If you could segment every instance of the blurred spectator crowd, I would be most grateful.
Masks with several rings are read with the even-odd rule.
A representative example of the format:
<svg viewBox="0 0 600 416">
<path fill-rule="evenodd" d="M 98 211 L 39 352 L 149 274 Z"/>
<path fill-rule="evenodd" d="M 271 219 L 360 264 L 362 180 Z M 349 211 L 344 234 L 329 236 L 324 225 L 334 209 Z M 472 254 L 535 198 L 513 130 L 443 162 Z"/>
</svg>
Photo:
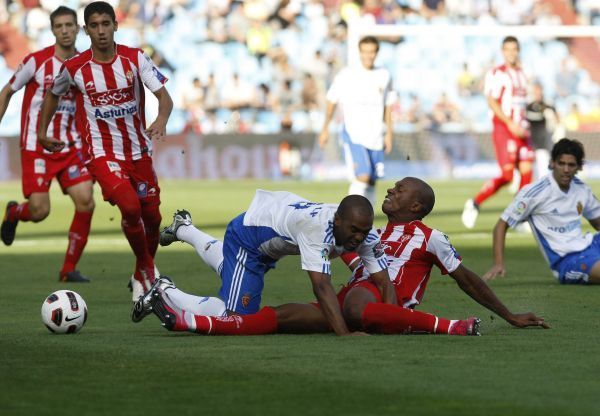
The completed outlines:
<svg viewBox="0 0 600 416">
<path fill-rule="evenodd" d="M 561 24 L 560 18 L 552 13 L 547 2 L 539 0 L 253 0 L 109 0 L 116 7 L 119 26 L 117 42 L 143 47 L 171 80 L 169 87 L 176 104 L 169 128 L 172 133 L 189 130 L 201 133 L 275 133 L 281 131 L 316 132 L 321 128 L 326 90 L 334 76 L 346 62 L 348 22 L 356 19 L 375 24 L 426 24 L 437 25 L 462 24 L 476 25 Z M 393 111 L 397 131 L 413 131 L 423 129 L 456 131 L 467 129 L 485 131 L 490 129 L 487 106 L 482 91 L 485 71 L 501 62 L 500 49 L 501 37 L 465 37 L 441 35 L 387 39 L 381 46 L 378 63 L 391 71 L 400 98 Z M 542 86 L 546 97 L 568 121 L 600 112 L 600 88 L 570 52 L 565 42 L 554 39 L 521 39 L 523 65 L 530 78 Z M 1 2 L 0 18 L 16 27 L 31 39 L 31 49 L 37 49 L 53 42 L 49 28 L 49 12 L 62 4 L 77 9 L 83 25 L 82 9 L 89 2 L 72 0 L 23 0 Z M 581 24 L 600 25 L 600 5 L 596 0 L 573 0 L 570 5 Z M 0 56 L 0 76 L 7 81 L 12 72 Z M 82 31 L 78 39 L 78 49 L 86 49 L 90 44 Z"/>
</svg>

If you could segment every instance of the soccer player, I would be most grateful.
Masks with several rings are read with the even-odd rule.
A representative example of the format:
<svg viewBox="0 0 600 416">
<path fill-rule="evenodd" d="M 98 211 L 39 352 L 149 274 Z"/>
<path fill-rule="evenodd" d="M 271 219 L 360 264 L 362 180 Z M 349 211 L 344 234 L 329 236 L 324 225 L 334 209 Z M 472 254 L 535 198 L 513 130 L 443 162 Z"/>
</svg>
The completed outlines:
<svg viewBox="0 0 600 416">
<path fill-rule="evenodd" d="M 373 283 L 372 277 L 362 261 L 354 252 L 342 254 L 342 259 L 350 265 L 354 272 L 349 284 L 338 293 L 338 300 L 349 328 L 378 333 L 396 334 L 403 333 L 429 333 L 459 335 L 478 335 L 479 319 L 452 320 L 413 310 L 421 302 L 433 265 L 439 267 L 443 274 L 450 274 L 462 290 L 479 303 L 502 317 L 516 327 L 537 326 L 547 327 L 543 319 L 531 313 L 513 314 L 478 276 L 463 265 L 461 259 L 444 234 L 425 225 L 421 220 L 432 210 L 435 200 L 434 192 L 426 183 L 416 178 L 404 178 L 388 191 L 381 208 L 388 217 L 388 224 L 381 229 L 377 230 L 387 257 L 388 273 L 396 292 L 397 304 L 382 303 L 380 292 Z M 206 299 L 184 294 L 163 277 L 162 287 L 158 288 L 149 306 L 158 306 L 154 311 L 168 329 L 189 331 L 206 334 L 252 335 L 279 332 L 327 332 L 330 328 L 321 311 L 315 304 L 286 304 L 274 308 L 266 307 L 254 315 L 226 317 L 208 305 L 202 306 Z M 199 238 L 199 231 L 190 226 L 180 226 L 176 231 L 177 238 L 192 243 L 204 261 L 217 271 L 221 260 L 219 241 Z M 139 303 L 138 311 L 144 306 Z"/>
<path fill-rule="evenodd" d="M 57 112 L 46 126 L 47 134 L 56 138 L 61 147 L 57 153 L 50 153 L 37 143 L 37 128 L 40 117 L 41 105 L 46 91 L 59 71 L 63 62 L 76 54 L 75 43 L 79 28 L 75 11 L 61 5 L 50 14 L 51 30 L 56 40 L 55 44 L 27 56 L 13 76 L 0 92 L 0 122 L 4 115 L 13 94 L 25 86 L 25 91 L 21 113 L 21 131 L 20 138 L 22 173 L 22 188 L 26 201 L 19 204 L 15 201 L 8 202 L 1 228 L 1 239 L 7 247 L 13 243 L 19 221 L 40 222 L 48 216 L 50 211 L 49 190 L 52 180 L 56 178 L 64 194 L 68 194 L 74 203 L 75 211 L 68 235 L 68 246 L 63 265 L 59 273 L 59 280 L 71 282 L 86 282 L 90 281 L 75 268 L 87 243 L 94 207 L 92 178 L 82 161 L 81 150 L 81 138 L 75 123 L 76 96 L 74 88 L 67 89 L 64 96 L 57 102 Z"/>
<path fill-rule="evenodd" d="M 160 190 L 152 162 L 152 140 L 164 137 L 167 123 L 173 104 L 164 84 L 167 80 L 142 50 L 114 43 L 114 34 L 118 27 L 114 10 L 107 2 L 97 1 L 87 5 L 84 11 L 85 31 L 91 41 L 91 48 L 66 61 L 45 97 L 38 129 L 38 141 L 48 150 L 58 153 L 65 145 L 47 133 L 46 128 L 58 106 L 59 98 L 66 95 L 73 85 L 77 90 L 78 105 L 82 114 L 78 120 L 83 127 L 83 148 L 87 167 L 100 186 L 105 200 L 118 207 L 122 215 L 122 229 L 136 257 L 136 264 L 132 282 L 135 299 L 150 287 L 154 280 L 155 271 L 154 258 L 158 245 L 161 217 L 159 209 L 160 199 Z M 144 84 L 158 98 L 159 108 L 157 118 L 147 129 L 144 110 Z"/>
<path fill-rule="evenodd" d="M 585 157 L 583 145 L 579 141 L 563 138 L 554 145 L 551 152 L 550 173 L 532 184 L 522 189 L 500 217 L 493 231 L 493 243 L 494 265 L 484 276 L 487 280 L 505 276 L 504 256 L 505 238 L 508 227 L 515 227 L 523 221 L 528 221 L 541 250 L 553 273 L 560 283 L 600 284 L 600 234 L 583 233 L 581 226 L 581 217 L 586 218 L 595 230 L 600 230 L 600 203 L 593 194 L 591 188 L 574 175 L 583 167 Z"/>
<path fill-rule="evenodd" d="M 462 221 L 465 227 L 470 229 L 474 227 L 482 203 L 497 192 L 502 187 L 512 181 L 515 168 L 517 168 L 521 176 L 519 190 L 532 181 L 534 153 L 530 143 L 529 126 L 526 119 L 527 89 L 527 79 L 520 65 L 519 56 L 519 42 L 515 37 L 507 36 L 502 43 L 503 64 L 492 69 L 487 73 L 485 81 L 485 93 L 490 108 L 493 114 L 493 131 L 492 135 L 497 161 L 501 170 L 501 175 L 486 182 L 475 197 L 466 201 L 462 215 Z"/>
<path fill-rule="evenodd" d="M 344 127 L 342 133 L 346 163 L 353 176 L 348 193 L 366 196 L 375 207 L 376 205 L 375 187 L 377 179 L 384 177 L 384 152 L 389 153 L 392 149 L 393 132 L 391 112 L 391 107 L 395 101 L 395 94 L 392 88 L 391 75 L 386 69 L 375 67 L 374 63 L 379 49 L 379 43 L 376 38 L 369 36 L 360 40 L 359 44 L 360 66 L 344 68 L 335 78 L 327 93 L 327 104 L 324 124 L 319 137 L 320 146 L 324 147 L 329 139 L 329 126 L 338 103 L 342 105 Z M 385 128 L 385 135 L 381 134 Z"/>
<path fill-rule="evenodd" d="M 396 304 L 395 293 L 388 277 L 385 255 L 377 236 L 372 230 L 374 215 L 372 207 L 366 198 L 356 195 L 347 196 L 337 205 L 310 202 L 290 192 L 273 192 L 258 190 L 248 210 L 231 221 L 228 226 L 222 243 L 192 226 L 188 211 L 179 211 L 175 214 L 173 223 L 161 233 L 161 244 L 166 245 L 179 240 L 194 240 L 194 245 L 204 259 L 223 279 L 218 298 L 200 298 L 177 291 L 171 295 L 190 306 L 197 314 L 222 316 L 226 312 L 236 320 L 241 316 L 256 313 L 259 309 L 264 282 L 264 274 L 275 265 L 276 261 L 286 255 L 299 253 L 302 269 L 307 271 L 324 320 L 338 336 L 350 334 L 341 312 L 331 281 L 330 260 L 346 252 L 356 252 L 373 277 L 374 286 L 383 302 Z M 157 299 L 148 295 L 139 299 L 134 308 L 131 319 L 138 321 L 148 313 L 149 301 Z M 168 320 L 163 303 L 153 305 L 154 310 Z M 169 325 L 172 329 L 182 328 L 179 320 Z"/>
</svg>

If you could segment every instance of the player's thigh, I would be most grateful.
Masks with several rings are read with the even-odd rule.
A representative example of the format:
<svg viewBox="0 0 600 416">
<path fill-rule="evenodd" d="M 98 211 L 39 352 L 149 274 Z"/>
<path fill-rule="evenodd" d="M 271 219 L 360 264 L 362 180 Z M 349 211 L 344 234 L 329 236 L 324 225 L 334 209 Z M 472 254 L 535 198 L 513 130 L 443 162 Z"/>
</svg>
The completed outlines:
<svg viewBox="0 0 600 416">
<path fill-rule="evenodd" d="M 362 316 L 365 308 L 368 303 L 382 302 L 382 299 L 377 287 L 368 281 L 364 281 L 348 290 L 343 302 L 342 312 L 348 326 L 353 329 L 360 329 L 362 325 Z"/>
<path fill-rule="evenodd" d="M 28 151 L 21 151 L 22 183 L 22 190 L 25 198 L 30 199 L 30 196 L 35 193 L 48 193 L 50 188 L 51 182 L 54 175 L 50 170 L 45 156 L 36 152 Z"/>
<path fill-rule="evenodd" d="M 125 192 L 125 189 L 131 188 L 131 192 L 135 192 L 130 183 L 129 170 L 126 163 L 105 158 L 99 158 L 91 161 L 87 167 L 91 175 L 98 183 L 102 191 L 103 199 L 112 203 L 112 198 L 117 188 L 119 188 L 119 192 Z"/>
<path fill-rule="evenodd" d="M 225 302 L 227 310 L 243 315 L 255 313 L 259 310 L 264 282 L 264 277 L 265 269 L 260 260 L 260 256 L 253 250 L 249 250 L 241 245 L 238 240 L 231 236 L 230 224 L 225 236 L 223 246 L 223 265 L 221 273 L 222 286 L 219 291 L 219 297 Z"/>
<path fill-rule="evenodd" d="M 274 308 L 277 314 L 278 332 L 289 333 L 310 333 L 327 332 L 331 331 L 329 324 L 321 310 L 317 305 L 311 304 L 304 304 L 292 303 L 278 306 Z"/>
<path fill-rule="evenodd" d="M 494 129 L 492 134 L 494 147 L 497 161 L 500 167 L 503 169 L 509 165 L 511 165 L 513 170 L 517 160 L 518 143 L 508 129 L 503 125 L 498 124 L 494 126 Z"/>
<path fill-rule="evenodd" d="M 142 205 L 151 205 L 156 206 L 160 205 L 160 188 L 158 184 L 157 176 L 153 167 L 152 159 L 148 158 L 146 158 L 133 162 L 133 169 L 130 173 L 130 181 L 138 196 Z"/>
<path fill-rule="evenodd" d="M 371 170 L 370 179 L 373 184 L 379 179 L 383 178 L 385 176 L 384 163 L 384 150 L 368 150 L 369 157 L 371 166 Z"/>
<path fill-rule="evenodd" d="M 344 142 L 344 149 L 346 164 L 351 173 L 354 178 L 364 177 L 368 180 L 372 173 L 372 166 L 368 150 L 364 146 L 353 143 L 348 140 Z"/>
<path fill-rule="evenodd" d="M 90 179 L 85 181 L 82 181 L 68 187 L 65 191 L 70 196 L 74 203 L 76 210 L 80 212 L 92 212 L 95 207 L 93 196 L 93 183 Z"/>
</svg>

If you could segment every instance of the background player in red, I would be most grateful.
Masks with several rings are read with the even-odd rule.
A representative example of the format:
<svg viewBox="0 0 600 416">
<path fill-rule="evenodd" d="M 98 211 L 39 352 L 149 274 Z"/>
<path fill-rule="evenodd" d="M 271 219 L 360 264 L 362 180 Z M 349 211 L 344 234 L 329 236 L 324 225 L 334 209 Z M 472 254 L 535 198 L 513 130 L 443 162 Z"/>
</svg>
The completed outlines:
<svg viewBox="0 0 600 416">
<path fill-rule="evenodd" d="M 502 41 L 502 52 L 504 59 L 504 63 L 490 70 L 486 76 L 485 83 L 485 93 L 489 106 L 493 113 L 493 141 L 497 160 L 501 170 L 501 175 L 486 182 L 475 197 L 466 201 L 462 215 L 462 221 L 465 227 L 470 229 L 474 227 L 479 211 L 480 205 L 502 187 L 512 181 L 515 168 L 517 168 L 521 176 L 519 189 L 528 184 L 532 181 L 534 152 L 530 143 L 529 125 L 526 119 L 527 91 L 527 79 L 520 65 L 519 55 L 520 49 L 518 40 L 514 37 L 508 36 Z"/>
<path fill-rule="evenodd" d="M 377 333 L 397 334 L 404 333 L 429 333 L 459 335 L 478 335 L 479 319 L 452 320 L 413 310 L 421 302 L 434 264 L 445 274 L 449 274 L 464 292 L 480 304 L 497 314 L 516 327 L 538 326 L 547 327 L 543 319 L 531 313 L 514 314 L 501 302 L 481 278 L 463 265 L 461 259 L 445 235 L 439 231 L 428 227 L 421 220 L 434 209 L 435 195 L 430 186 L 419 179 L 409 177 L 397 182 L 394 187 L 389 189 L 381 209 L 389 217 L 386 226 L 378 230 L 387 259 L 389 276 L 396 290 L 397 305 L 382 303 L 379 291 L 354 253 L 349 253 L 341 256 L 354 271 L 349 283 L 338 294 L 338 300 L 349 328 Z M 208 334 L 245 335 L 279 332 L 326 332 L 330 330 L 326 319 L 316 304 L 287 304 L 272 308 L 267 306 L 254 315 L 234 316 L 204 316 L 194 313 L 194 306 L 201 306 L 205 298 L 190 296 L 169 296 L 170 291 L 176 289 L 171 281 L 163 277 L 156 283 L 156 289 L 149 294 L 151 307 L 140 313 L 142 304 L 132 315 L 136 322 L 152 310 L 161 320 L 167 329 Z M 214 257 L 213 270 L 220 260 Z M 183 298 L 187 306 L 180 302 Z"/>
<path fill-rule="evenodd" d="M 75 269 L 88 239 L 94 206 L 92 178 L 83 163 L 81 153 L 81 139 L 75 124 L 75 89 L 69 89 L 57 104 L 57 111 L 47 125 L 47 134 L 56 138 L 61 145 L 61 150 L 54 154 L 47 151 L 37 142 L 37 130 L 42 102 L 47 89 L 61 68 L 63 61 L 75 55 L 75 41 L 79 29 L 75 10 L 62 6 L 51 13 L 50 18 L 52 32 L 56 40 L 55 44 L 27 56 L 14 75 L 0 93 L 0 121 L 4 115 L 10 100 L 14 93 L 25 86 L 25 92 L 22 105 L 20 142 L 21 152 L 23 194 L 28 201 L 19 204 L 15 201 L 8 202 L 1 228 L 1 238 L 5 245 L 11 245 L 14 239 L 18 221 L 42 221 L 49 215 L 50 209 L 49 189 L 53 178 L 57 179 L 63 192 L 71 197 L 75 206 L 75 213 L 69 231 L 69 241 L 66 256 L 59 276 L 61 281 L 78 282 L 86 282 L 90 280 Z"/>
<path fill-rule="evenodd" d="M 104 199 L 117 206 L 122 214 L 122 228 L 136 257 L 136 264 L 133 279 L 133 298 L 137 299 L 153 283 L 155 273 L 154 258 L 158 245 L 161 217 L 159 209 L 160 201 L 160 190 L 152 162 L 152 139 L 160 139 L 165 135 L 167 122 L 173 106 L 172 100 L 164 85 L 167 80 L 142 50 L 114 43 L 114 34 L 118 28 L 113 7 L 105 1 L 91 2 L 84 10 L 85 30 L 91 41 L 91 48 L 67 61 L 56 78 L 44 101 L 37 140 L 47 149 L 56 152 L 61 150 L 64 145 L 53 137 L 46 134 L 46 128 L 58 105 L 59 98 L 68 92 L 73 84 L 78 91 L 78 121 L 83 127 L 83 146 L 86 165 L 101 187 Z M 146 129 L 144 85 L 158 98 L 158 115 L 155 121 Z"/>
</svg>

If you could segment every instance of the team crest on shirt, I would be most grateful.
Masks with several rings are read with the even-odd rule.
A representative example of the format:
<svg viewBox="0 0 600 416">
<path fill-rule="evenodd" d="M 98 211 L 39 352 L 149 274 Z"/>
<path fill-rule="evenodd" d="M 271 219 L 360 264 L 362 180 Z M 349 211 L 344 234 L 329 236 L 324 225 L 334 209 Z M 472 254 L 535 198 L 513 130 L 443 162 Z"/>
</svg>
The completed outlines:
<svg viewBox="0 0 600 416">
<path fill-rule="evenodd" d="M 34 160 L 34 173 L 37 174 L 45 174 L 46 172 L 46 161 L 43 159 L 39 158 Z"/>
<path fill-rule="evenodd" d="M 329 250 L 327 248 L 323 248 L 321 252 L 321 256 L 324 261 L 329 261 Z"/>
<path fill-rule="evenodd" d="M 576 206 L 578 214 L 581 215 L 583 210 L 583 206 L 581 202 L 582 201 L 578 201 L 577 206 Z"/>
<path fill-rule="evenodd" d="M 126 77 L 129 82 L 132 82 L 133 80 L 133 72 L 130 70 L 129 69 L 126 73 Z"/>
<path fill-rule="evenodd" d="M 241 299 L 242 306 L 245 308 L 247 308 L 250 302 L 251 298 L 251 297 L 249 293 L 247 293 L 243 295 Z"/>
</svg>

